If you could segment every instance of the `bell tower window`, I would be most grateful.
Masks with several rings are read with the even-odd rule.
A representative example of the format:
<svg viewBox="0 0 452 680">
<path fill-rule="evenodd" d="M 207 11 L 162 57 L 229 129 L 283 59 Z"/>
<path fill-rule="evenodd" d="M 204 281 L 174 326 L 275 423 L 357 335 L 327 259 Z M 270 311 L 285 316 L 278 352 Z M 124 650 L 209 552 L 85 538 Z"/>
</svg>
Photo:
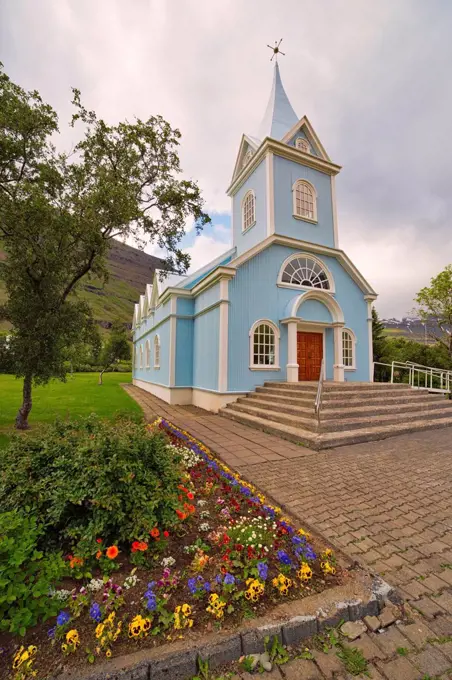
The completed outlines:
<svg viewBox="0 0 452 680">
<path fill-rule="evenodd" d="M 297 149 L 302 151 L 305 153 L 310 153 L 310 145 L 309 143 L 306 139 L 302 137 L 298 137 L 295 142 L 295 145 Z"/>
</svg>

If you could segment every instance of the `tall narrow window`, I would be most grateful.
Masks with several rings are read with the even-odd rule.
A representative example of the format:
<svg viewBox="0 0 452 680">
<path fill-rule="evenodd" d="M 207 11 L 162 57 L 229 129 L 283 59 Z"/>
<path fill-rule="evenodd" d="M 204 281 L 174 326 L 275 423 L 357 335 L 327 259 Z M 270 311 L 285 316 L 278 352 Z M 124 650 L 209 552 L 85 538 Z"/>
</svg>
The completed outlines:
<svg viewBox="0 0 452 680">
<path fill-rule="evenodd" d="M 140 368 L 143 368 L 143 347 L 141 343 L 140 346 Z"/>
<path fill-rule="evenodd" d="M 348 330 L 343 330 L 342 333 L 343 357 L 343 363 L 345 368 L 355 368 L 355 340 L 353 334 Z"/>
<path fill-rule="evenodd" d="M 159 335 L 155 335 L 154 340 L 154 368 L 160 368 L 160 340 Z"/>
<path fill-rule="evenodd" d="M 146 368 L 150 368 L 150 344 L 149 340 L 147 340 L 145 346 L 145 356 Z"/>
<path fill-rule="evenodd" d="M 306 153 L 310 153 L 310 146 L 308 142 L 305 138 L 301 137 L 298 137 L 295 142 L 295 144 L 296 148 Z"/>
<path fill-rule="evenodd" d="M 316 193 L 313 185 L 305 180 L 297 180 L 293 187 L 293 212 L 294 216 L 314 221 L 317 221 L 317 206 Z"/>
<path fill-rule="evenodd" d="M 255 198 L 254 191 L 251 190 L 245 194 L 242 203 L 242 231 L 246 230 L 253 226 L 256 220 L 255 217 Z"/>
<path fill-rule="evenodd" d="M 251 329 L 250 334 L 250 368 L 270 369 L 279 370 L 279 331 L 275 325 L 269 321 L 263 320 L 255 323 Z"/>
</svg>

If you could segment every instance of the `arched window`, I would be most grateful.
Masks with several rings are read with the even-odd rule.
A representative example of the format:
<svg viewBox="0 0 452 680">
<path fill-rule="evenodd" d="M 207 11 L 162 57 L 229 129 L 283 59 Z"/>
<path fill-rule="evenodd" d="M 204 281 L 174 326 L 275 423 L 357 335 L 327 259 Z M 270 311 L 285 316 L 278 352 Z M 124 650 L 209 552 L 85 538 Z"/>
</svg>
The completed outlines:
<svg viewBox="0 0 452 680">
<path fill-rule="evenodd" d="M 306 153 L 310 153 L 310 147 L 309 143 L 306 139 L 302 137 L 298 137 L 295 142 L 295 144 L 296 148 Z"/>
<path fill-rule="evenodd" d="M 143 347 L 140 343 L 140 351 L 139 349 L 140 355 L 140 368 L 143 368 Z"/>
<path fill-rule="evenodd" d="M 256 220 L 255 215 L 255 196 L 254 191 L 251 190 L 245 194 L 242 203 L 242 231 L 246 230 L 253 226 Z"/>
<path fill-rule="evenodd" d="M 146 368 L 150 368 L 150 344 L 149 340 L 147 340 L 145 346 L 145 354 Z"/>
<path fill-rule="evenodd" d="M 331 276 L 327 271 L 320 260 L 311 256 L 302 254 L 293 256 L 283 263 L 278 283 L 285 284 L 295 287 L 317 288 L 332 291 L 333 289 L 333 281 Z"/>
<path fill-rule="evenodd" d="M 345 369 L 355 369 L 355 345 L 356 341 L 355 336 L 353 332 L 347 329 L 343 329 L 342 334 L 343 360 L 343 362 Z"/>
<path fill-rule="evenodd" d="M 160 340 L 159 335 L 155 335 L 154 340 L 154 368 L 160 368 Z"/>
<path fill-rule="evenodd" d="M 252 327 L 250 331 L 250 368 L 262 370 L 279 370 L 279 330 L 275 324 L 267 320 L 258 320 Z"/>
<path fill-rule="evenodd" d="M 297 180 L 293 186 L 293 216 L 309 220 L 317 221 L 317 207 L 316 192 L 314 186 L 305 180 Z"/>
</svg>

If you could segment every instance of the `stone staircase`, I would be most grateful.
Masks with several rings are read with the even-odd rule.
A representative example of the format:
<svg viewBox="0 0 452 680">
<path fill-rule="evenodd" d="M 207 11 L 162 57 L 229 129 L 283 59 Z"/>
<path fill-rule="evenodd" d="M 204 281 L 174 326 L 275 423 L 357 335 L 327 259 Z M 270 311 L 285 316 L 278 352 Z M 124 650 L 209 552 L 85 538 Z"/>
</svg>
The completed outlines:
<svg viewBox="0 0 452 680">
<path fill-rule="evenodd" d="M 452 401 L 441 395 L 413 389 L 407 385 L 378 383 L 324 383 L 320 419 L 315 415 L 314 406 L 317 390 L 317 383 L 288 383 L 266 382 L 263 386 L 221 409 L 221 415 L 263 431 L 268 432 L 317 450 L 350 444 L 382 439 L 405 433 L 452 426 Z"/>
</svg>

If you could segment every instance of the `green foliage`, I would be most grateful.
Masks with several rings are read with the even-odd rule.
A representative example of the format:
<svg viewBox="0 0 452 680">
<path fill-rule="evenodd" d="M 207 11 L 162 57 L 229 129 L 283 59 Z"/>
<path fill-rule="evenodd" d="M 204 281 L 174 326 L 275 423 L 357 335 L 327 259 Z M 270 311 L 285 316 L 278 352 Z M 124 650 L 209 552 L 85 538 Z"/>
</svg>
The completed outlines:
<svg viewBox="0 0 452 680">
<path fill-rule="evenodd" d="M 60 604 L 49 596 L 50 589 L 62 578 L 66 569 L 62 556 L 57 553 L 44 554 L 38 548 L 38 543 L 43 531 L 32 514 L 24 516 L 18 511 L 0 513 L 0 630 L 24 635 L 27 629 L 57 613 Z"/>
<path fill-rule="evenodd" d="M 415 299 L 419 306 L 417 311 L 421 319 L 426 323 L 433 318 L 435 323 L 429 333 L 446 351 L 451 362 L 452 360 L 452 265 L 448 265 L 445 269 L 436 276 L 431 279 L 430 286 L 421 289 Z"/>
<path fill-rule="evenodd" d="M 132 237 L 153 241 L 168 252 L 167 267 L 182 273 L 189 266 L 189 257 L 178 248 L 188 220 L 193 219 L 198 230 L 211 219 L 202 211 L 203 201 L 196 182 L 177 178 L 181 171 L 177 150 L 181 134 L 159 116 L 110 126 L 82 105 L 79 91 L 73 90 L 75 113 L 71 123 L 81 122 L 84 135 L 71 154 L 57 153 L 50 137 L 58 131 L 57 113 L 42 100 L 37 92 L 27 92 L 10 80 L 0 67 L 0 238 L 7 257 L 0 273 L 6 285 L 7 300 L 0 308 L 0 318 L 13 326 L 11 341 L 15 375 L 24 378 L 23 402 L 16 419 L 16 427 L 26 430 L 32 405 L 32 384 L 46 384 L 51 377 L 65 378 L 67 351 L 72 345 L 87 341 L 92 326 L 89 306 L 77 293 L 92 275 L 100 282 L 107 280 L 106 257 L 112 239 Z"/>
<path fill-rule="evenodd" d="M 75 546 L 77 554 L 85 556 L 95 554 L 99 546 L 95 542 L 98 537 L 102 538 L 104 547 L 119 541 L 128 548 L 132 540 L 149 538 L 149 532 L 154 526 L 169 527 L 176 521 L 175 510 L 178 506 L 180 472 L 172 454 L 166 447 L 167 441 L 165 435 L 159 432 L 150 435 L 144 423 L 137 424 L 127 420 L 112 424 L 93 416 L 83 421 L 58 422 L 40 437 L 16 437 L 0 461 L 0 506 L 11 511 L 29 505 L 45 525 L 41 543 L 46 547 L 57 545 Z"/>
<path fill-rule="evenodd" d="M 368 663 L 362 653 L 358 648 L 346 646 L 342 644 L 340 650 L 335 653 L 343 663 L 347 672 L 354 676 L 363 675 L 370 677 L 368 670 Z"/>
<path fill-rule="evenodd" d="M 378 313 L 374 307 L 372 307 L 372 329 L 373 351 L 373 360 L 377 362 L 380 361 L 384 353 L 386 343 L 385 328 L 382 322 L 380 321 Z"/>
<path fill-rule="evenodd" d="M 101 355 L 102 370 L 99 379 L 100 384 L 102 384 L 102 376 L 105 370 L 121 360 L 130 360 L 131 356 L 131 349 L 129 339 L 129 333 L 123 324 L 116 320 L 112 325 L 110 334 L 103 348 Z"/>
</svg>

